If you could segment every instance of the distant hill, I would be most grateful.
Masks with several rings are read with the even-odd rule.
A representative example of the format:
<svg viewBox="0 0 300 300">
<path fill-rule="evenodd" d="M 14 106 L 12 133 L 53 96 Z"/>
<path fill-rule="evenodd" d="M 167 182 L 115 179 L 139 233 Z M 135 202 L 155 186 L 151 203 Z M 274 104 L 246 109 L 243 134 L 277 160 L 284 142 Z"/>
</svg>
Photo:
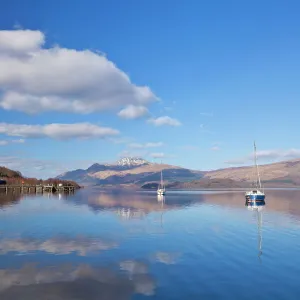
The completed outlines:
<svg viewBox="0 0 300 300">
<path fill-rule="evenodd" d="M 162 169 L 164 180 L 168 188 L 190 189 L 195 188 L 241 188 L 250 187 L 254 174 L 253 166 L 228 168 L 211 171 L 198 171 L 171 165 L 151 163 L 140 158 L 135 158 L 125 157 L 113 164 L 101 164 L 95 163 L 85 170 L 81 169 L 67 172 L 58 176 L 57 179 L 66 180 L 72 180 L 84 185 L 100 185 L 104 187 L 122 186 L 126 187 L 150 189 L 156 189 L 160 178 L 160 173 Z M 265 187 L 295 187 L 300 185 L 300 159 L 262 165 L 259 167 L 262 182 Z"/>
<path fill-rule="evenodd" d="M 31 178 L 23 176 L 19 171 L 12 170 L 6 167 L 2 166 L 0 166 L 0 178 L 1 182 L 3 182 L 9 185 L 20 184 L 22 183 L 27 184 L 34 184 L 32 185 L 39 184 L 46 184 L 50 183 L 59 184 L 57 183 L 71 184 L 75 186 L 75 187 L 79 187 L 79 186 L 76 182 L 69 180 L 60 180 L 52 178 L 46 179 L 47 180 L 42 180 L 35 178 Z"/>
<path fill-rule="evenodd" d="M 0 166 L 0 178 L 18 178 L 22 177 L 22 174 L 20 172 L 9 169 L 3 166 Z"/>
<path fill-rule="evenodd" d="M 85 170 L 79 169 L 64 173 L 56 177 L 57 179 L 72 180 L 85 185 L 109 185 L 132 184 L 138 185 L 140 186 L 149 181 L 160 181 L 160 172 L 163 170 L 164 181 L 168 182 L 181 181 L 189 181 L 203 177 L 203 172 L 186 169 L 181 167 L 164 164 L 151 163 L 141 158 L 137 158 L 125 157 L 113 164 L 101 164 L 95 163 Z"/>
<path fill-rule="evenodd" d="M 259 170 L 262 183 L 266 186 L 296 186 L 300 185 L 300 159 L 285 161 L 262 165 L 259 166 Z M 252 166 L 248 167 L 240 167 L 221 169 L 213 171 L 207 172 L 204 174 L 204 178 L 213 180 L 222 179 L 229 179 L 238 182 L 250 182 L 253 180 L 254 172 Z"/>
<path fill-rule="evenodd" d="M 228 188 L 245 188 L 250 186 L 245 183 L 246 182 L 240 182 L 229 179 L 218 179 L 200 178 L 202 179 L 185 182 L 176 182 L 168 183 L 166 186 L 167 189 L 198 189 L 205 188 L 209 189 Z M 158 186 L 158 183 L 152 182 L 151 183 L 147 183 L 141 186 L 142 189 L 154 189 L 156 190 Z"/>
</svg>

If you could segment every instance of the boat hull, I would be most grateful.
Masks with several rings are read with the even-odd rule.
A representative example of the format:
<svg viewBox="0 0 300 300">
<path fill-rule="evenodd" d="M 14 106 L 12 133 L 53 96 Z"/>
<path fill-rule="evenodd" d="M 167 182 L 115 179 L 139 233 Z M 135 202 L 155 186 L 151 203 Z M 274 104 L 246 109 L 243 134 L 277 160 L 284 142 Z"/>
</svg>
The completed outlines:
<svg viewBox="0 0 300 300">
<path fill-rule="evenodd" d="M 250 194 L 246 195 L 246 200 L 257 201 L 264 201 L 265 199 L 265 195 L 255 194 Z"/>
<path fill-rule="evenodd" d="M 158 191 L 157 189 L 157 194 L 160 195 L 165 195 L 165 190 L 163 189 L 159 189 Z"/>
<path fill-rule="evenodd" d="M 265 201 L 263 200 L 252 200 L 246 199 L 245 206 L 252 207 L 265 206 Z"/>
</svg>

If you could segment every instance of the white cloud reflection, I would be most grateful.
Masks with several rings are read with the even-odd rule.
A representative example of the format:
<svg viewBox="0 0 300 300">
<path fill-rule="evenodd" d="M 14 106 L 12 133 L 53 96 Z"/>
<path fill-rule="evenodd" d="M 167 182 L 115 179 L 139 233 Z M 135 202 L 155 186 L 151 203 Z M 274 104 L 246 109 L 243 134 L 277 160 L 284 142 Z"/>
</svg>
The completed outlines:
<svg viewBox="0 0 300 300">
<path fill-rule="evenodd" d="M 180 255 L 179 253 L 175 253 L 161 252 L 156 252 L 155 255 L 156 261 L 161 263 L 169 265 L 171 264 L 175 264 Z"/>
<path fill-rule="evenodd" d="M 74 266 L 67 264 L 57 266 L 39 267 L 34 264 L 25 264 L 22 268 L 16 269 L 0 269 L 0 296 L 1 300 L 12 299 L 45 299 L 45 294 L 52 300 L 69 300 L 74 299 L 78 300 L 109 299 L 115 300 L 130 299 L 134 293 L 146 295 L 153 295 L 155 286 L 153 279 L 147 274 L 135 274 L 132 278 L 128 278 L 128 275 L 115 272 L 111 269 L 96 267 L 92 267 L 86 264 L 82 264 L 78 266 Z"/>
<path fill-rule="evenodd" d="M 145 263 L 133 260 L 128 260 L 120 263 L 120 269 L 126 272 L 129 276 L 129 278 L 135 282 L 135 292 L 149 296 L 154 294 L 155 286 L 153 279 L 152 279 L 148 273 L 148 267 Z"/>
<path fill-rule="evenodd" d="M 62 255 L 69 254 L 76 251 L 76 255 L 85 256 L 90 253 L 95 253 L 103 250 L 107 250 L 115 247 L 118 245 L 114 242 L 104 241 L 96 238 L 78 237 L 73 238 L 67 237 L 58 237 L 56 238 L 52 238 L 44 241 L 32 239 L 18 238 L 20 239 L 6 239 L 0 240 L 0 254 L 6 254 L 10 252 L 14 252 L 25 253 L 37 251 L 43 251 L 52 254 Z"/>
</svg>

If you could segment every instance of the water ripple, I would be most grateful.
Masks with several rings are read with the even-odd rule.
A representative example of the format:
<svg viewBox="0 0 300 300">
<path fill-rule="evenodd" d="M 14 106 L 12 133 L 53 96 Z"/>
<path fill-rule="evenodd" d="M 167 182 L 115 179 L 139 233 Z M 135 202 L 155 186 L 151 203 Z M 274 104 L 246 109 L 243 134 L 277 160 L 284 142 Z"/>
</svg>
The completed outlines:
<svg viewBox="0 0 300 300">
<path fill-rule="evenodd" d="M 103 294 L 112 299 L 125 299 L 145 297 L 159 299 L 296 299 L 300 292 L 298 277 L 300 270 L 300 200 L 300 191 L 269 191 L 265 208 L 260 212 L 246 210 L 242 191 L 232 192 L 195 191 L 191 192 L 179 191 L 170 192 L 161 200 L 153 193 L 104 193 L 98 190 L 84 190 L 71 196 L 53 195 L 30 196 L 0 195 L 0 299 L 42 299 L 45 294 L 54 295 L 52 299 L 99 299 Z"/>
</svg>

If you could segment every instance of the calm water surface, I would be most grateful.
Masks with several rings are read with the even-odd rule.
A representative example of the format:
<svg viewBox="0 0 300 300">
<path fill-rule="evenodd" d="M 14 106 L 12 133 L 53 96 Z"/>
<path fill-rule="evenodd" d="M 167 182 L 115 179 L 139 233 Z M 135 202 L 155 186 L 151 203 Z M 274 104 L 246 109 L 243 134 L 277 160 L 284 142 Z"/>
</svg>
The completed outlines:
<svg viewBox="0 0 300 300">
<path fill-rule="evenodd" d="M 158 198 L 155 193 L 146 192 L 130 193 L 105 193 L 95 190 L 82 190 L 73 195 L 58 195 L 26 196 L 0 194 L 0 300 L 15 299 L 45 299 L 49 300 L 68 299 L 223 299 L 299 299 L 300 291 L 299 279 L 300 271 L 300 190 L 267 190 L 266 205 L 261 212 L 249 211 L 245 206 L 243 191 L 235 192 L 169 192 L 164 199 Z"/>
</svg>

